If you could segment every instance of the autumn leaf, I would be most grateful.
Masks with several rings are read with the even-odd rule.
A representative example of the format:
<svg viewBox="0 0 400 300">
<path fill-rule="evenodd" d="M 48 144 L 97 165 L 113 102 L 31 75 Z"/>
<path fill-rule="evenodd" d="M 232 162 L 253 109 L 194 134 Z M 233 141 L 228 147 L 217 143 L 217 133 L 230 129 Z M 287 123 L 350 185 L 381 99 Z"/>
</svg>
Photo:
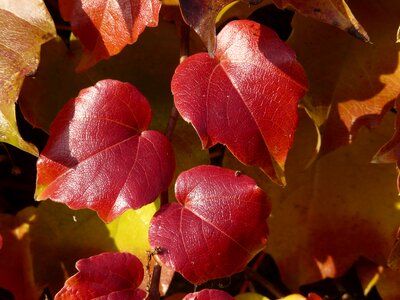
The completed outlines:
<svg viewBox="0 0 400 300">
<path fill-rule="evenodd" d="M 295 14 L 293 22 L 293 33 L 288 43 L 294 48 L 310 80 L 310 90 L 302 103 L 321 131 L 322 137 L 322 153 L 352 142 L 361 126 L 373 127 L 377 125 L 386 111 L 392 107 L 392 102 L 400 93 L 400 80 L 399 47 L 393 41 L 400 13 L 400 2 L 388 0 L 379 2 L 368 0 L 362 2 L 356 1 L 350 2 L 352 9 L 369 31 L 373 44 L 365 44 L 325 25 Z"/>
<path fill-rule="evenodd" d="M 25 222 L 20 222 L 15 216 L 6 214 L 0 214 L 0 233 L 3 244 L 0 250 L 0 287 L 9 290 L 13 295 L 16 300 L 35 300 L 39 299 L 41 290 L 36 286 L 32 270 L 32 262 L 29 250 L 29 244 L 31 241 L 28 233 L 30 228 L 29 223 Z"/>
<path fill-rule="evenodd" d="M 158 16 L 161 5 L 161 1 L 157 0 L 124 0 L 120 1 L 102 0 L 59 0 L 61 14 L 66 21 L 70 21 L 73 33 L 79 38 L 85 48 L 85 52 L 83 58 L 78 66 L 78 70 L 84 70 L 94 65 L 100 60 L 106 59 L 119 53 L 127 44 L 131 44 L 135 42 L 146 27 L 154 27 L 158 25 Z"/>
<path fill-rule="evenodd" d="M 70 208 L 89 208 L 95 210 L 104 221 L 109 222 L 129 208 L 137 209 L 155 200 L 160 192 L 167 189 L 172 178 L 175 166 L 175 162 L 171 144 L 161 133 L 147 129 L 151 119 L 151 109 L 144 96 L 130 84 L 112 80 L 99 81 L 95 86 L 81 91 L 77 98 L 67 103 L 57 116 L 50 129 L 50 138 L 37 163 L 38 174 L 35 196 L 37 200 L 49 199 L 67 204 Z"/>
<path fill-rule="evenodd" d="M 210 58 L 207 53 L 199 53 L 188 58 L 177 68 L 171 84 L 176 107 L 183 118 L 194 126 L 202 142 L 203 148 L 208 148 L 218 143 L 225 144 L 234 155 L 243 163 L 260 167 L 271 179 L 279 183 L 284 183 L 283 172 L 287 154 L 293 142 L 297 121 L 297 105 L 307 88 L 307 81 L 302 67 L 296 60 L 294 52 L 283 43 L 273 31 L 255 22 L 242 20 L 229 23 L 218 35 L 218 47 L 214 58 Z"/>
<path fill-rule="evenodd" d="M 359 39 L 365 42 L 369 42 L 370 40 L 368 34 L 354 16 L 352 12 L 344 0 L 277 0 L 273 0 L 278 7 L 282 9 L 291 6 L 295 8 L 295 10 L 304 15 L 339 28 L 349 33 Z"/>
<path fill-rule="evenodd" d="M 397 41 L 395 42 L 400 43 L 400 25 L 397 32 Z"/>
<path fill-rule="evenodd" d="M 175 184 L 175 192 L 178 203 L 173 203 L 163 206 L 155 215 L 150 223 L 149 238 L 152 247 L 161 249 L 158 257 L 162 263 L 180 273 L 187 279 L 193 283 L 200 284 L 211 279 L 229 276 L 242 270 L 255 255 L 264 248 L 267 240 L 268 230 L 266 220 L 270 212 L 270 205 L 266 195 L 255 183 L 253 179 L 234 171 L 213 166 L 199 166 L 180 174 Z"/>
<path fill-rule="evenodd" d="M 200 37 L 207 48 L 209 53 L 213 55 L 216 49 L 216 31 L 215 26 L 216 18 L 221 9 L 235 0 L 179 0 L 181 10 L 183 18 L 188 25 L 191 26 Z M 253 5 L 260 3 L 263 0 L 241 0 L 245 3 Z"/>
<path fill-rule="evenodd" d="M 211 300 L 215 299 L 222 300 L 234 300 L 234 298 L 227 293 L 221 290 L 209 289 L 204 289 L 199 292 L 191 293 L 186 295 L 182 300 Z"/>
<path fill-rule="evenodd" d="M 0 8 L 0 103 L 0 141 L 8 143 L 27 152 L 37 156 L 38 152 L 35 146 L 23 140 L 18 131 L 15 112 L 15 105 L 25 76 L 33 75 L 37 68 L 39 61 L 40 46 L 44 43 L 55 37 L 55 28 L 52 20 L 44 4 L 41 0 L 22 0 L 17 2 L 11 1 L 0 1 Z"/>
<path fill-rule="evenodd" d="M 311 135 L 314 125 L 302 112 L 294 146 L 289 155 L 287 165 L 287 186 L 283 189 L 263 179 L 263 174 L 259 170 L 241 166 L 228 152 L 225 156 L 224 165 L 229 168 L 238 169 L 256 179 L 260 186 L 271 198 L 274 216 L 267 221 L 271 234 L 268 241 L 267 251 L 276 261 L 283 281 L 291 290 L 305 284 L 321 280 L 322 276 L 316 261 L 326 261 L 330 255 L 338 277 L 343 275 L 354 263 L 361 254 L 381 266 L 386 266 L 390 250 L 393 245 L 400 218 L 398 191 L 393 183 L 397 174 L 391 165 L 369 163 L 376 150 L 392 135 L 393 122 L 395 115 L 391 113 L 386 114 L 379 127 L 371 131 L 364 129 L 360 130 L 359 135 L 352 145 L 339 148 L 321 157 L 310 166 L 306 167 L 313 152 L 316 136 Z M 377 284 L 378 290 L 383 299 L 399 299 L 399 280 L 398 273 L 391 276 L 389 270 L 385 268 Z"/>
<path fill-rule="evenodd" d="M 79 260 L 76 264 L 78 273 L 67 280 L 63 288 L 55 296 L 55 300 L 70 299 L 80 299 L 85 300 L 102 298 L 107 299 L 124 300 L 122 299 L 143 300 L 146 296 L 146 291 L 137 288 L 143 280 L 144 272 L 143 266 L 138 258 L 131 254 L 125 252 L 119 253 L 110 253 L 104 253 L 84 259 Z"/>
</svg>

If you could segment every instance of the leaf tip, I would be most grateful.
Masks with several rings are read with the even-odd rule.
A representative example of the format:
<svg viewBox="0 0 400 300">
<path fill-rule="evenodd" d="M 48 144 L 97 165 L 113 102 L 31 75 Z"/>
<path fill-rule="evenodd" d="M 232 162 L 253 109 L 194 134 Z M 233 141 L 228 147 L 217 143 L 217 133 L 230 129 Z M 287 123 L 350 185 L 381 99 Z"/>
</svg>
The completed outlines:
<svg viewBox="0 0 400 300">
<path fill-rule="evenodd" d="M 354 26 L 352 26 L 348 28 L 347 31 L 349 34 L 366 43 L 372 44 L 370 38 L 365 30 L 361 28 L 357 28 Z"/>
</svg>

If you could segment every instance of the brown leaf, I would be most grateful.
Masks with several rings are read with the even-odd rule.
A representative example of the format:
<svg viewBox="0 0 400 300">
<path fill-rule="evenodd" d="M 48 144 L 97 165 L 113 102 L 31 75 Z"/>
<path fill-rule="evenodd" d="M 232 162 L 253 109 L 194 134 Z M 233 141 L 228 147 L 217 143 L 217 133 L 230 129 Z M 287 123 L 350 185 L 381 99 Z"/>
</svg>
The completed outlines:
<svg viewBox="0 0 400 300">
<path fill-rule="evenodd" d="M 349 33 L 359 39 L 365 42 L 369 42 L 369 37 L 367 33 L 354 16 L 344 0 L 273 0 L 279 8 L 285 8 L 289 6 L 294 7 L 297 11 L 306 16 L 311 17 L 320 21 L 337 27 Z"/>
<path fill-rule="evenodd" d="M 216 47 L 216 33 L 215 24 L 216 18 L 221 9 L 235 0 L 180 0 L 180 6 L 183 18 L 188 25 L 191 26 L 200 37 L 207 48 L 209 53 L 212 55 L 214 54 Z M 241 0 L 244 2 L 253 5 L 260 3 L 263 0 Z"/>
<path fill-rule="evenodd" d="M 40 296 L 40 291 L 35 284 L 32 268 L 32 262 L 30 252 L 29 250 L 30 238 L 28 233 L 30 225 L 28 223 L 22 222 L 19 219 L 12 215 L 0 214 L 0 233 L 3 238 L 3 246 L 0 251 L 0 287 L 7 289 L 13 294 L 16 300 L 37 300 Z"/>
<path fill-rule="evenodd" d="M 269 221 L 271 235 L 266 249 L 276 260 L 284 282 L 292 289 L 300 285 L 320 280 L 322 277 L 315 261 L 324 261 L 330 255 L 336 268 L 336 276 L 342 276 L 354 263 L 361 253 L 378 265 L 386 265 L 386 261 L 393 243 L 394 232 L 398 227 L 400 216 L 400 210 L 396 209 L 400 204 L 396 188 L 392 183 L 396 177 L 396 171 L 389 165 L 370 164 L 370 160 L 377 148 L 391 136 L 394 114 L 386 114 L 380 127 L 371 131 L 361 130 L 358 137 L 352 145 L 340 148 L 320 158 L 309 168 L 305 169 L 313 150 L 313 144 L 316 138 L 312 136 L 314 124 L 302 113 L 294 146 L 289 154 L 286 168 L 287 184 L 286 189 L 279 189 L 261 178 L 262 173 L 233 163 L 233 159 L 227 155 L 223 163 L 227 167 L 242 170 L 244 174 L 255 178 L 262 188 L 270 195 L 273 209 L 273 216 Z M 400 289 L 390 290 L 394 285 L 393 280 L 399 282 L 399 278 L 388 278 L 386 268 L 379 282 L 383 285 L 379 290 L 383 299 L 389 294 L 397 295 L 396 299 L 400 299 Z"/>
<path fill-rule="evenodd" d="M 37 68 L 39 61 L 40 46 L 47 41 L 55 37 L 55 28 L 52 20 L 42 0 L 23 0 L 19 1 L 1 1 L 0 5 L 0 108 L 0 141 L 11 144 L 34 155 L 39 155 L 35 146 L 24 141 L 20 135 L 17 128 L 15 112 L 15 106 L 21 86 L 25 76 L 33 75 Z"/>
<path fill-rule="evenodd" d="M 392 0 L 381 1 L 378 5 L 375 0 L 351 1 L 353 10 L 370 32 L 374 44 L 365 44 L 342 33 L 330 27 L 296 15 L 293 22 L 294 31 L 289 43 L 297 52 L 298 58 L 304 67 L 310 80 L 310 90 L 308 96 L 304 99 L 303 104 L 311 117 L 322 130 L 322 151 L 328 151 L 352 142 L 358 130 L 362 126 L 372 127 L 377 125 L 383 115 L 391 106 L 394 99 L 400 95 L 400 79 L 399 48 L 393 41 L 400 11 L 400 2 Z"/>
</svg>

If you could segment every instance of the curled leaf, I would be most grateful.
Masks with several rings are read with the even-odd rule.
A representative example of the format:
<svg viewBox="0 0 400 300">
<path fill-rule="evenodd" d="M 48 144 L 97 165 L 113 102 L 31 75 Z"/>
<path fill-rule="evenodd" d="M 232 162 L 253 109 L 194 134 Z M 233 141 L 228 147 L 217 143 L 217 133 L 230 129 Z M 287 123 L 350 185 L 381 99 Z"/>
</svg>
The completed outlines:
<svg viewBox="0 0 400 300">
<path fill-rule="evenodd" d="M 365 42 L 369 42 L 370 40 L 368 34 L 354 16 L 352 12 L 344 0 L 277 0 L 273 0 L 279 8 L 285 8 L 289 6 L 293 7 L 299 12 L 304 15 L 334 26 L 339 28 L 345 31 L 359 39 Z"/>
<path fill-rule="evenodd" d="M 216 49 L 216 33 L 215 24 L 218 13 L 227 5 L 235 1 L 236 0 L 179 0 L 181 10 L 183 18 L 187 24 L 191 26 L 200 37 L 207 48 L 209 53 L 213 55 Z M 259 3 L 263 0 L 242 0 L 243 2 L 254 5 Z"/>
<path fill-rule="evenodd" d="M 225 277 L 241 271 L 254 256 L 265 247 L 267 241 L 268 229 L 266 221 L 271 209 L 269 200 L 265 194 L 256 184 L 253 179 L 234 171 L 213 166 L 199 166 L 180 174 L 175 184 L 175 192 L 178 203 L 172 203 L 162 207 L 153 218 L 150 225 L 149 238 L 152 247 L 161 249 L 158 257 L 165 265 L 179 272 L 187 279 L 193 283 L 200 284 L 211 279 Z"/>
<path fill-rule="evenodd" d="M 303 96 L 307 88 L 306 76 L 293 51 L 270 29 L 252 21 L 243 20 L 230 22 L 218 35 L 218 47 L 214 58 L 210 58 L 205 52 L 191 56 L 178 66 L 172 80 L 172 90 L 176 107 L 183 118 L 194 126 L 202 142 L 203 148 L 208 148 L 218 143 L 225 144 L 234 155 L 243 163 L 260 167 L 271 179 L 279 183 L 284 183 L 283 171 L 288 151 L 292 145 L 298 118 L 297 107 L 299 99 Z"/>
<path fill-rule="evenodd" d="M 66 281 L 64 286 L 55 296 L 55 300 L 70 299 L 79 299 L 83 300 L 98 299 L 109 299 L 122 300 L 126 299 L 139 300 L 143 300 L 146 296 L 146 292 L 138 288 L 143 279 L 144 273 L 143 266 L 139 259 L 129 253 L 110 253 L 104 253 L 84 259 L 79 260 L 76 264 L 78 273 L 71 277 Z"/>
<path fill-rule="evenodd" d="M 137 209 L 155 200 L 160 192 L 167 189 L 172 178 L 175 166 L 175 161 L 171 144 L 161 133 L 147 129 L 151 119 L 151 109 L 145 97 L 132 85 L 112 80 L 102 80 L 93 87 L 82 90 L 78 97 L 68 102 L 57 116 L 50 128 L 50 138 L 37 163 L 38 174 L 35 196 L 37 200 L 49 199 L 67 204 L 70 208 L 89 208 L 95 210 L 104 221 L 109 222 L 129 208 Z"/>
</svg>

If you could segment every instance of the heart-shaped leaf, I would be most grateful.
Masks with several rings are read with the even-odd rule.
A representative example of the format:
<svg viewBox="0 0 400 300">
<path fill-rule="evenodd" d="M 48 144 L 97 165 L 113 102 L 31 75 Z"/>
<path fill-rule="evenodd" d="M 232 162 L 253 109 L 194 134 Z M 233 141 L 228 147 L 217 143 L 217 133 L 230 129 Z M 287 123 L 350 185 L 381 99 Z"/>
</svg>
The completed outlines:
<svg viewBox="0 0 400 300">
<path fill-rule="evenodd" d="M 354 16 L 352 12 L 344 0 L 277 0 L 273 0 L 279 8 L 285 8 L 289 6 L 294 7 L 297 11 L 306 16 L 311 17 L 339 28 L 347 32 L 365 42 L 369 42 L 369 37 L 367 33 Z"/>
<path fill-rule="evenodd" d="M 158 26 L 158 16 L 161 5 L 161 0 L 121 0 L 117 1 L 107 0 L 60 0 L 59 4 L 61 13 L 64 19 L 71 22 L 72 30 L 82 43 L 86 51 L 77 69 L 83 70 L 92 66 L 98 61 L 119 53 L 127 44 L 131 44 L 135 42 L 146 26 L 153 27 Z"/>
<path fill-rule="evenodd" d="M 186 295 L 182 300 L 212 300 L 216 299 L 221 300 L 235 300 L 232 296 L 225 292 L 221 290 L 209 289 L 204 289 L 199 292 L 191 293 Z"/>
<path fill-rule="evenodd" d="M 146 296 L 146 292 L 138 288 L 143 279 L 144 273 L 143 265 L 137 257 L 129 253 L 114 253 L 110 252 L 79 260 L 76 264 L 78 273 L 71 277 L 66 281 L 64 286 L 55 296 L 55 300 L 70 299 L 79 299 L 83 300 L 96 299 L 109 299 L 122 300 L 126 299 L 139 300 L 143 300 Z"/>
<path fill-rule="evenodd" d="M 57 116 L 50 128 L 50 138 L 37 163 L 38 174 L 35 196 L 37 200 L 50 199 L 67 204 L 70 208 L 89 208 L 95 210 L 104 221 L 109 222 L 129 208 L 137 209 L 155 200 L 161 191 L 166 190 L 173 176 L 175 161 L 171 145 L 165 136 L 156 131 L 146 130 L 151 120 L 151 109 L 145 97 L 131 84 L 112 80 L 102 80 L 93 87 L 82 90 L 77 98 L 68 102 Z"/>
<path fill-rule="evenodd" d="M 234 0 L 179 0 L 181 10 L 183 18 L 187 24 L 191 26 L 200 37 L 208 49 L 209 53 L 214 54 L 216 47 L 216 31 L 215 26 L 216 18 L 221 9 L 230 3 L 234 2 Z M 242 0 L 243 2 L 254 5 L 259 3 L 263 0 Z"/>
<path fill-rule="evenodd" d="M 265 194 L 251 178 L 234 171 L 213 166 L 199 166 L 179 174 L 175 187 L 176 196 L 178 203 L 173 203 L 163 206 L 153 218 L 150 225 L 149 238 L 152 247 L 161 249 L 158 256 L 162 263 L 182 274 L 186 279 L 196 284 L 200 284 L 211 279 L 229 276 L 242 270 L 255 255 L 264 248 L 267 241 L 268 229 L 266 221 L 271 209 L 270 203 Z"/>
<path fill-rule="evenodd" d="M 259 166 L 273 181 L 284 182 L 283 172 L 287 154 L 292 145 L 298 118 L 297 105 L 307 88 L 306 76 L 301 66 L 296 60 L 295 53 L 279 39 L 275 32 L 255 22 L 244 20 L 231 22 L 218 34 L 218 45 L 214 59 L 204 52 L 187 58 L 177 69 L 172 80 L 172 90 L 177 109 L 185 120 L 192 123 L 201 139 L 203 147 L 210 147 L 217 143 L 225 144 L 240 161 L 246 164 Z"/>
<path fill-rule="evenodd" d="M 38 152 L 35 146 L 23 140 L 18 131 L 15 112 L 15 105 L 25 76 L 31 75 L 36 71 L 39 61 L 40 46 L 55 36 L 55 29 L 54 24 L 42 0 L 22 0 L 18 1 L 0 1 L 0 111 L 0 142 L 6 142 L 25 151 L 37 156 Z"/>
</svg>

